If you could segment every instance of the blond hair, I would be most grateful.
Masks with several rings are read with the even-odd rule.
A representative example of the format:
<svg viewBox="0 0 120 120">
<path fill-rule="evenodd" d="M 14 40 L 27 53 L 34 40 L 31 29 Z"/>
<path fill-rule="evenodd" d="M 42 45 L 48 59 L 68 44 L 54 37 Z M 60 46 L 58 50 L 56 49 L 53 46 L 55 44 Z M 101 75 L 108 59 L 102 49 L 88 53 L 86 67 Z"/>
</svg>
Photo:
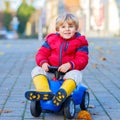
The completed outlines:
<svg viewBox="0 0 120 120">
<path fill-rule="evenodd" d="M 77 30 L 79 26 L 78 18 L 72 14 L 70 13 L 65 13 L 65 14 L 58 16 L 58 18 L 56 20 L 56 31 L 58 31 L 60 26 L 64 24 L 64 22 L 66 22 L 70 25 L 75 25 L 76 29 Z"/>
</svg>

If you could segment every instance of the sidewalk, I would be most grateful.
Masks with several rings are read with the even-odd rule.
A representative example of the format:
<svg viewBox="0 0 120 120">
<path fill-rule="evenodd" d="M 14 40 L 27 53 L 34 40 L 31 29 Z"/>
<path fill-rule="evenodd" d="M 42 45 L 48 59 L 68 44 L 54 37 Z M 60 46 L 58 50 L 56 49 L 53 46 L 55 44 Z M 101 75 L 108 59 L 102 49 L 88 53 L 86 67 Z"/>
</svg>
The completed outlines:
<svg viewBox="0 0 120 120">
<path fill-rule="evenodd" d="M 31 115 L 30 110 L 30 101 L 27 101 L 24 96 L 25 91 L 29 89 L 33 89 L 34 88 L 32 83 L 31 76 L 31 71 L 35 65 L 35 61 L 34 57 L 36 53 L 36 52 L 40 45 L 40 41 L 36 40 L 0 40 L 0 120 L 56 120 L 66 120 L 62 114 L 46 113 L 42 113 L 40 117 L 39 118 L 35 118 Z M 85 84 L 89 87 L 90 91 L 90 108 L 87 110 L 91 113 L 93 120 L 119 120 L 120 118 L 120 62 L 120 43 L 119 39 L 97 38 L 88 39 L 89 41 L 89 54 L 90 58 L 89 63 L 85 70 L 83 72 L 83 80 Z M 80 110 L 79 106 L 76 106 L 77 111 L 76 115 Z"/>
</svg>

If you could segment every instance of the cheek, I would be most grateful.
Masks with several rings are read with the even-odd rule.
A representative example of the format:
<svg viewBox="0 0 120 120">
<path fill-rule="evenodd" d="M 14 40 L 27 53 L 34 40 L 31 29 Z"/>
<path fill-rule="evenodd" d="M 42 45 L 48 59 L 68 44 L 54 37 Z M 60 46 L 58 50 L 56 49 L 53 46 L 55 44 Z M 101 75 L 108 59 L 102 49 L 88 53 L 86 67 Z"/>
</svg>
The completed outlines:
<svg viewBox="0 0 120 120">
<path fill-rule="evenodd" d="M 61 34 L 65 31 L 63 29 L 59 29 L 58 33 L 59 32 Z"/>
<path fill-rule="evenodd" d="M 60 33 L 64 32 L 62 31 L 64 30 L 59 28 L 58 31 Z"/>
<path fill-rule="evenodd" d="M 70 30 L 73 32 L 75 32 L 78 31 L 74 28 Z"/>
<path fill-rule="evenodd" d="M 70 32 L 72 32 L 72 34 L 74 34 L 78 31 L 74 30 Z"/>
</svg>

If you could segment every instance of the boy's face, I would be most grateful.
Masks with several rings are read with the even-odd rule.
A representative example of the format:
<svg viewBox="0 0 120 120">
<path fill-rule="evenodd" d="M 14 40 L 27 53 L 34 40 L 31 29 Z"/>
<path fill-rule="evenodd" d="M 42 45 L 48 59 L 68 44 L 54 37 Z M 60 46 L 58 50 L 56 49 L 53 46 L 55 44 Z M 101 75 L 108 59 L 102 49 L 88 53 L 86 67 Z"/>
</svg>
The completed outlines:
<svg viewBox="0 0 120 120">
<path fill-rule="evenodd" d="M 75 25 L 70 25 L 66 22 L 64 22 L 63 25 L 60 26 L 58 31 L 61 37 L 63 37 L 65 39 L 69 39 L 74 36 L 75 32 L 76 34 L 76 29 Z"/>
</svg>

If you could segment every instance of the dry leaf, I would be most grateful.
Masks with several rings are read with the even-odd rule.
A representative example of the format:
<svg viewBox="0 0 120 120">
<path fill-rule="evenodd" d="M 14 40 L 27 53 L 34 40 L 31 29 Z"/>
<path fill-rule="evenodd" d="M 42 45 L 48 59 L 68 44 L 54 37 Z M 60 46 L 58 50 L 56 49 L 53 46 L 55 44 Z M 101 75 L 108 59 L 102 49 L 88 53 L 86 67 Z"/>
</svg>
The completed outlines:
<svg viewBox="0 0 120 120">
<path fill-rule="evenodd" d="M 97 69 L 97 67 L 98 69 L 97 64 L 93 64 L 93 66 L 92 64 L 93 68 Z"/>
<path fill-rule="evenodd" d="M 92 113 L 92 115 L 98 115 L 99 113 L 97 111 L 96 113 Z"/>
<path fill-rule="evenodd" d="M 94 105 L 90 105 L 87 107 L 91 108 L 95 108 L 95 106 Z"/>
<path fill-rule="evenodd" d="M 101 57 L 100 60 L 105 61 L 108 59 L 104 57 Z"/>
<path fill-rule="evenodd" d="M 101 50 L 104 49 L 100 46 L 96 46 L 95 49 L 97 50 Z"/>
<path fill-rule="evenodd" d="M 0 110 L 0 113 L 8 113 L 12 112 L 12 110 Z"/>
<path fill-rule="evenodd" d="M 1 51 L 0 52 L 0 56 L 4 55 L 5 53 Z"/>
<path fill-rule="evenodd" d="M 11 47 L 11 44 L 7 44 L 6 47 L 9 48 Z"/>
</svg>

